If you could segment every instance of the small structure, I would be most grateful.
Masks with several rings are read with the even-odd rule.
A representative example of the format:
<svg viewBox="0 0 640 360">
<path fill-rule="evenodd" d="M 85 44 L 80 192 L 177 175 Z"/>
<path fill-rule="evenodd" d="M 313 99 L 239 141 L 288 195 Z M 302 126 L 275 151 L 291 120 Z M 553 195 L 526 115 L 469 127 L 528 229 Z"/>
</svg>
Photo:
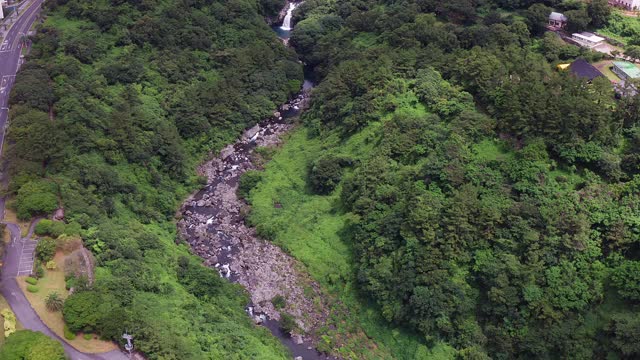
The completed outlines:
<svg viewBox="0 0 640 360">
<path fill-rule="evenodd" d="M 4 6 L 7 5 L 7 1 L 5 0 L 0 0 L 0 19 L 4 19 Z"/>
<path fill-rule="evenodd" d="M 613 61 L 613 66 L 611 70 L 623 80 L 634 79 L 640 78 L 640 69 L 635 65 L 629 62 L 623 61 Z"/>
<path fill-rule="evenodd" d="M 599 45 L 603 43 L 605 39 L 596 35 L 592 33 L 586 32 L 572 34 L 572 39 L 579 44 L 584 47 L 592 48 Z"/>
<path fill-rule="evenodd" d="M 585 79 L 589 82 L 593 81 L 595 78 L 602 77 L 606 77 L 599 70 L 585 60 L 586 59 L 579 58 L 572 63 L 568 68 L 571 74 L 579 78 Z"/>
<path fill-rule="evenodd" d="M 640 0 L 609 0 L 609 4 L 617 7 L 624 8 L 630 10 L 636 10 L 640 9 Z"/>
<path fill-rule="evenodd" d="M 566 26 L 568 19 L 564 14 L 556 12 L 552 12 L 549 16 L 548 22 L 549 26 L 557 28 L 564 28 Z"/>
</svg>

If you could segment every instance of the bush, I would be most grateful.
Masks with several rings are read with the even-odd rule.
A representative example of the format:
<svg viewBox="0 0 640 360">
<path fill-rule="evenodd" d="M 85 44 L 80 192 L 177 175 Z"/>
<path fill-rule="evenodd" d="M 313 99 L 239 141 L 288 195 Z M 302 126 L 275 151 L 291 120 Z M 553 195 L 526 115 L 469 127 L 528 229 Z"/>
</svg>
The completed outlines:
<svg viewBox="0 0 640 360">
<path fill-rule="evenodd" d="M 58 207 L 58 201 L 56 193 L 56 185 L 45 180 L 35 180 L 24 184 L 18 191 L 16 198 L 16 204 L 17 216 L 23 220 L 27 220 L 37 214 L 45 214 L 53 212 Z"/>
<path fill-rule="evenodd" d="M 286 305 L 286 299 L 281 295 L 275 295 L 277 296 L 273 297 L 271 301 L 273 305 L 276 309 L 281 309 L 285 307 Z"/>
<path fill-rule="evenodd" d="M 5 338 L 7 337 L 16 331 L 16 327 L 17 321 L 14 313 L 9 309 L 3 309 L 0 313 L 3 316 L 4 320 L 4 334 Z"/>
<path fill-rule="evenodd" d="M 64 326 L 64 338 L 67 340 L 73 340 L 76 338 L 76 334 L 70 330 L 66 324 Z"/>
<path fill-rule="evenodd" d="M 240 178 L 238 189 L 237 193 L 239 197 L 244 199 L 248 198 L 250 191 L 261 181 L 262 177 L 262 172 L 254 170 L 249 170 L 243 174 Z"/>
<path fill-rule="evenodd" d="M 45 263 L 53 259 L 55 254 L 57 245 L 55 240 L 51 238 L 45 237 L 39 241 L 36 247 L 36 257 L 41 261 Z"/>
<path fill-rule="evenodd" d="M 335 189 L 335 188 L 339 183 L 342 177 L 343 170 L 340 164 L 341 160 L 333 156 L 324 156 L 315 161 L 309 170 L 308 179 L 309 185 L 314 193 L 322 195 L 328 194 Z"/>
<path fill-rule="evenodd" d="M 27 277 L 24 281 L 31 285 L 37 285 L 38 281 L 36 278 L 31 277 Z"/>
<path fill-rule="evenodd" d="M 39 262 L 38 261 L 35 265 L 35 275 L 38 279 L 43 278 L 45 273 L 41 263 Z"/>
<path fill-rule="evenodd" d="M 42 333 L 28 330 L 21 330 L 7 338 L 2 348 L 0 348 L 0 359 L 18 359 L 41 360 L 63 360 L 67 358 L 61 343 L 55 340 L 50 338 Z"/>
<path fill-rule="evenodd" d="M 49 293 L 45 300 L 45 304 L 48 310 L 53 312 L 62 310 L 64 306 L 64 301 L 56 291 Z"/>
<path fill-rule="evenodd" d="M 49 270 L 53 270 L 57 269 L 57 265 L 55 261 L 51 260 L 46 263 L 46 268 Z"/>
<path fill-rule="evenodd" d="M 282 312 L 280 315 L 280 321 L 279 325 L 282 331 L 286 333 L 290 333 L 297 329 L 298 327 L 296 322 L 294 316 L 288 313 Z"/>
<path fill-rule="evenodd" d="M 56 238 L 61 235 L 65 232 L 65 225 L 63 222 L 55 221 L 47 219 L 43 219 L 35 226 L 34 232 L 38 235 L 48 235 L 54 238 Z"/>
<path fill-rule="evenodd" d="M 86 340 L 90 340 L 93 339 L 93 335 L 89 333 L 85 333 L 87 334 L 83 334 L 83 338 Z"/>
<path fill-rule="evenodd" d="M 39 291 L 39 287 L 38 287 L 34 285 L 28 285 L 27 288 L 28 291 L 32 293 L 37 293 Z"/>
</svg>

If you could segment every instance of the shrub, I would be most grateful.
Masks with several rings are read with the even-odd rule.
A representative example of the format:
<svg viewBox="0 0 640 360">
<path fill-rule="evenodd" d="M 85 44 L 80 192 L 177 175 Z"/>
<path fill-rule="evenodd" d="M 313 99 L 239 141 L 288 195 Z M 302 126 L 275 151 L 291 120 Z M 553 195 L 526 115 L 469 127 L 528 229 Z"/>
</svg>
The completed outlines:
<svg viewBox="0 0 640 360">
<path fill-rule="evenodd" d="M 76 334 L 69 329 L 65 323 L 64 328 L 64 338 L 67 340 L 73 340 L 76 338 Z"/>
<path fill-rule="evenodd" d="M 37 286 L 33 285 L 28 285 L 27 288 L 28 291 L 32 293 L 36 293 L 40 290 L 39 289 Z"/>
<path fill-rule="evenodd" d="M 43 278 L 45 273 L 41 263 L 39 262 L 38 261 L 35 265 L 35 275 L 38 279 Z"/>
<path fill-rule="evenodd" d="M 51 260 L 46 263 L 46 268 L 49 270 L 53 270 L 57 269 L 57 265 L 55 261 Z"/>
<path fill-rule="evenodd" d="M 39 241 L 36 247 L 36 256 L 40 261 L 45 262 L 52 260 L 55 254 L 57 245 L 55 240 L 51 238 L 45 237 Z"/>
<path fill-rule="evenodd" d="M 34 232 L 38 235 L 48 235 L 54 238 L 57 238 L 65 232 L 65 225 L 63 222 L 48 220 L 50 219 L 43 219 L 35 226 Z"/>
<path fill-rule="evenodd" d="M 12 333 L 16 331 L 16 325 L 17 321 L 14 313 L 9 309 L 3 309 L 0 313 L 3 316 L 4 320 L 4 332 L 5 338 L 12 334 Z"/>
<path fill-rule="evenodd" d="M 49 293 L 45 300 L 45 304 L 48 310 L 53 312 L 62 310 L 64 306 L 64 301 L 56 291 Z"/>
<path fill-rule="evenodd" d="M 286 333 L 290 333 L 295 330 L 297 329 L 297 324 L 295 320 L 294 316 L 288 313 L 282 312 L 280 315 L 280 321 L 279 325 L 282 331 Z"/>
<path fill-rule="evenodd" d="M 52 213 L 58 206 L 58 201 L 56 193 L 56 185 L 45 180 L 34 180 L 23 185 L 18 191 L 16 199 L 17 216 L 21 219 L 26 220 L 38 214 Z"/>
<path fill-rule="evenodd" d="M 38 281 L 38 280 L 32 277 L 28 277 L 25 279 L 25 283 L 26 282 L 31 285 L 37 285 Z"/>
<path fill-rule="evenodd" d="M 89 340 L 93 339 L 93 335 L 89 333 L 87 333 L 83 335 L 83 337 L 85 340 Z"/>
<path fill-rule="evenodd" d="M 343 170 L 340 164 L 341 160 L 333 156 L 324 156 L 315 161 L 312 165 L 309 171 L 308 178 L 309 185 L 314 193 L 323 195 L 328 194 L 335 189 L 335 188 L 339 183 L 342 177 Z"/>
<path fill-rule="evenodd" d="M 249 170 L 243 174 L 240 178 L 238 189 L 237 193 L 239 197 L 244 199 L 248 198 L 250 191 L 261 181 L 262 177 L 262 172 L 254 170 Z"/>
<path fill-rule="evenodd" d="M 281 295 L 277 295 L 271 299 L 271 301 L 273 305 L 276 309 L 281 309 L 285 307 L 286 305 L 286 299 Z"/>
</svg>

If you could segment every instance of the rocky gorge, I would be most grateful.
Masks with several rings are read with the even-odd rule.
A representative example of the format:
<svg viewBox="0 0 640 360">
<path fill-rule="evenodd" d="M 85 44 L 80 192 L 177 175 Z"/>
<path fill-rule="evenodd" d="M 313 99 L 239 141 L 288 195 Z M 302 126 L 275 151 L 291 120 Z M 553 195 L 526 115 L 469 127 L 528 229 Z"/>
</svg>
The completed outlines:
<svg viewBox="0 0 640 360">
<path fill-rule="evenodd" d="M 273 243 L 260 238 L 254 229 L 246 225 L 244 219 L 249 206 L 236 195 L 241 175 L 247 171 L 258 169 L 255 150 L 260 147 L 274 147 L 281 143 L 283 135 L 294 127 L 293 121 L 308 104 L 312 83 L 306 79 L 302 89 L 297 96 L 281 106 L 271 117 L 244 131 L 243 135 L 233 144 L 228 145 L 198 168 L 199 175 L 206 176 L 207 185 L 184 202 L 180 210 L 178 225 L 179 234 L 190 245 L 193 252 L 204 259 L 204 265 L 217 269 L 221 276 L 242 285 L 249 292 L 251 301 L 246 310 L 256 323 L 265 326 L 286 345 L 297 359 L 325 359 L 332 358 L 315 351 L 316 330 L 324 324 L 328 315 L 319 286 L 304 270 L 304 266 Z M 285 312 L 295 320 L 297 330 L 285 334 L 278 323 Z M 284 303 L 275 308 L 275 298 L 284 299 Z"/>
</svg>

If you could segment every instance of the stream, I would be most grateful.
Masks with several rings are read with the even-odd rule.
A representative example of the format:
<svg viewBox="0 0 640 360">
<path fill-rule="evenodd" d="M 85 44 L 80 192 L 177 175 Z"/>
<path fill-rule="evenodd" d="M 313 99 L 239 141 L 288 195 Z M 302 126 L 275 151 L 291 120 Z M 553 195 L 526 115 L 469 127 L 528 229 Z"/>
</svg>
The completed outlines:
<svg viewBox="0 0 640 360">
<path fill-rule="evenodd" d="M 184 202 L 180 210 L 182 218 L 178 223 L 179 233 L 191 247 L 192 251 L 204 259 L 204 265 L 217 269 L 221 277 L 240 284 L 248 290 L 251 300 L 246 309 L 247 314 L 258 324 L 264 326 L 286 346 L 297 360 L 335 359 L 315 351 L 313 334 L 315 329 L 324 324 L 328 314 L 323 306 L 319 308 L 309 297 L 309 291 L 313 291 L 315 297 L 321 297 L 320 286 L 301 270 L 297 261 L 270 242 L 260 239 L 253 228 L 247 226 L 243 219 L 249 206 L 235 195 L 240 177 L 244 172 L 258 168 L 253 161 L 255 147 L 279 145 L 282 135 L 293 128 L 292 122 L 308 104 L 308 97 L 313 84 L 305 70 L 305 80 L 300 93 L 283 105 L 269 118 L 246 130 L 236 142 L 225 147 L 220 153 L 200 166 L 198 172 L 208 178 L 207 185 Z M 281 310 L 294 316 L 301 331 L 293 336 L 282 331 L 279 326 Z M 292 12 L 296 5 L 287 4 L 284 26 L 272 26 L 279 38 L 286 44 L 290 34 Z M 278 295 L 286 297 L 286 306 L 282 309 L 276 309 L 270 300 Z"/>
</svg>

